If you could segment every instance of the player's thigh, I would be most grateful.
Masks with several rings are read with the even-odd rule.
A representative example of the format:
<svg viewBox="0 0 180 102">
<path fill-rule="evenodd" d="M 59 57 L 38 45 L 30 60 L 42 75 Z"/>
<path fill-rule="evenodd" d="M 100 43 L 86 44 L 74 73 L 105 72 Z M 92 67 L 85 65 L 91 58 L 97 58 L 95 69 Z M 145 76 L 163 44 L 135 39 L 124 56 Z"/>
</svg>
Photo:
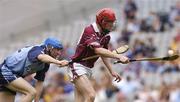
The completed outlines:
<svg viewBox="0 0 180 102">
<path fill-rule="evenodd" d="M 35 90 L 35 88 L 30 85 L 27 81 L 20 77 L 18 78 L 7 85 L 8 86 L 5 86 L 11 90 L 25 94 L 29 93 L 30 92 L 34 92 Z"/>
<path fill-rule="evenodd" d="M 74 80 L 74 83 L 77 90 L 83 94 L 95 93 L 95 91 L 90 81 L 87 77 L 86 75 L 83 75 L 79 77 Z"/>
<path fill-rule="evenodd" d="M 79 96 L 77 97 L 82 96 L 82 92 L 80 91 L 79 90 L 76 86 L 74 90 L 75 94 L 75 95 Z"/>
<path fill-rule="evenodd" d="M 0 102 L 14 102 L 15 98 L 15 94 L 11 94 L 13 93 L 6 91 L 8 92 L 4 91 L 2 92 L 0 92 Z"/>
<path fill-rule="evenodd" d="M 74 91 L 75 95 L 75 102 L 84 102 L 84 98 L 82 93 L 81 93 L 76 87 Z"/>
</svg>

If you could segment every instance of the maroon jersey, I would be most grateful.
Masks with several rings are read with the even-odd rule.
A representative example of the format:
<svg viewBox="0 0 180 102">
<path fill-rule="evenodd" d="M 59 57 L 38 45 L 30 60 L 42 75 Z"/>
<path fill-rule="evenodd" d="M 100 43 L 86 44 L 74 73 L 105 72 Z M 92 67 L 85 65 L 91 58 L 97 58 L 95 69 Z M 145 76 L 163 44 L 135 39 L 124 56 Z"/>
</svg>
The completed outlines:
<svg viewBox="0 0 180 102">
<path fill-rule="evenodd" d="M 83 34 L 82 34 L 80 39 L 76 48 L 76 52 L 75 53 L 73 57 L 72 55 L 72 61 L 75 62 L 79 63 L 87 67 L 91 68 L 93 67 L 95 62 L 96 62 L 98 58 L 94 58 L 89 60 L 83 61 L 81 61 L 81 59 L 96 55 L 94 49 L 95 48 L 100 48 L 100 47 L 108 49 L 108 44 L 110 40 L 110 35 L 106 35 L 100 34 L 98 29 L 96 23 L 94 23 L 89 26 L 87 26 L 84 30 Z"/>
</svg>

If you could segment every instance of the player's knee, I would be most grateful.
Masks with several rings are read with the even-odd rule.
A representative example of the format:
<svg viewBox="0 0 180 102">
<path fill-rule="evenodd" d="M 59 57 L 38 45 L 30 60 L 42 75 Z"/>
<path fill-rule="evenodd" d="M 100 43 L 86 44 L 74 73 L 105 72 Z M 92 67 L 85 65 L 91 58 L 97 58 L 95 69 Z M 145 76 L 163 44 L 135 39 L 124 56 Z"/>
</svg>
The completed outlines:
<svg viewBox="0 0 180 102">
<path fill-rule="evenodd" d="M 89 95 L 89 100 L 94 101 L 95 99 L 95 95 L 91 94 L 93 95 Z"/>
<path fill-rule="evenodd" d="M 93 91 L 88 94 L 89 98 L 89 99 L 94 101 L 95 99 L 96 94 L 95 91 Z"/>
<path fill-rule="evenodd" d="M 38 92 L 34 89 L 30 91 L 32 92 L 30 93 L 32 97 L 35 97 L 37 93 Z"/>
<path fill-rule="evenodd" d="M 33 87 L 32 89 L 28 91 L 27 95 L 28 95 L 33 98 L 36 96 L 37 92 Z"/>
</svg>

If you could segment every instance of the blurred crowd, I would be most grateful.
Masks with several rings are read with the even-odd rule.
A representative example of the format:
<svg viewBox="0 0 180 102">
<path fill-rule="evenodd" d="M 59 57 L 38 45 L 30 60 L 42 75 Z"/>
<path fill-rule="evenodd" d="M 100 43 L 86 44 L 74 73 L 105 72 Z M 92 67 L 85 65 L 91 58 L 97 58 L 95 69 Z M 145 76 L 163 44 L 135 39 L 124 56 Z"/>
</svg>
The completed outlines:
<svg viewBox="0 0 180 102">
<path fill-rule="evenodd" d="M 180 102 L 180 59 L 170 62 L 137 62 L 124 65 L 120 68 L 119 72 L 122 76 L 122 81 L 119 83 L 114 82 L 112 78 L 105 67 L 100 65 L 99 70 L 98 76 L 91 79 L 92 83 L 96 90 L 97 94 L 95 102 Z M 138 19 L 137 16 L 138 9 L 140 9 L 134 0 L 127 0 L 123 10 L 124 14 L 125 23 L 121 30 L 117 27 L 114 32 L 111 33 L 111 38 L 110 49 L 114 49 L 121 45 L 126 44 L 130 44 L 131 36 L 140 32 L 144 32 L 148 34 L 148 32 L 162 32 L 173 29 L 176 25 L 176 23 L 180 21 L 180 2 L 178 2 L 171 8 L 170 12 L 164 12 L 150 11 L 148 18 Z M 41 101 L 44 102 L 73 102 L 74 94 L 74 86 L 70 81 L 66 72 L 67 71 L 60 71 L 50 70 L 47 74 Z M 161 45 L 160 44 L 158 48 L 154 43 L 154 39 L 150 37 L 146 39 L 141 40 L 139 39 L 135 39 L 132 45 L 130 45 L 130 50 L 125 54 L 130 58 L 154 57 L 156 52 Z M 168 49 L 174 51 L 174 53 L 179 53 L 180 49 L 180 29 L 178 29 L 174 38 L 170 44 Z M 64 49 L 63 58 L 68 59 L 74 54 L 74 46 L 70 46 L 66 44 Z M 32 76 L 25 78 L 33 84 L 34 82 Z"/>
<path fill-rule="evenodd" d="M 123 12 L 124 12 L 125 25 L 123 30 L 121 31 L 127 31 L 131 33 L 146 32 L 162 32 L 170 29 L 174 27 L 176 22 L 180 21 L 180 2 L 177 2 L 176 5 L 175 5 L 171 7 L 169 12 L 161 11 L 149 11 L 149 13 L 147 17 L 145 18 L 139 18 L 137 17 L 138 9 L 143 9 L 138 7 L 136 4 L 135 0 L 127 0 L 126 4 L 125 4 Z"/>
</svg>

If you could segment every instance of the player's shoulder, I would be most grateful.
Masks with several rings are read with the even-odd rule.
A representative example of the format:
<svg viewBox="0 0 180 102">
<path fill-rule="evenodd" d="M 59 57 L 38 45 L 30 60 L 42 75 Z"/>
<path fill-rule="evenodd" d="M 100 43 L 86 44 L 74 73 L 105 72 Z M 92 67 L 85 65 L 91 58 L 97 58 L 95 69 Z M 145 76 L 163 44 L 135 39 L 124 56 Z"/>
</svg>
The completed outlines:
<svg viewBox="0 0 180 102">
<path fill-rule="evenodd" d="M 84 30 L 84 33 L 87 34 L 92 34 L 96 32 L 94 30 L 92 24 L 91 24 L 87 26 L 86 26 Z"/>
<path fill-rule="evenodd" d="M 45 46 L 40 45 L 36 45 L 32 47 L 30 51 L 30 52 L 39 51 L 43 52 L 45 48 Z"/>
<path fill-rule="evenodd" d="M 36 45 L 32 47 L 32 49 L 36 49 L 43 50 L 45 47 L 41 45 Z"/>
</svg>

